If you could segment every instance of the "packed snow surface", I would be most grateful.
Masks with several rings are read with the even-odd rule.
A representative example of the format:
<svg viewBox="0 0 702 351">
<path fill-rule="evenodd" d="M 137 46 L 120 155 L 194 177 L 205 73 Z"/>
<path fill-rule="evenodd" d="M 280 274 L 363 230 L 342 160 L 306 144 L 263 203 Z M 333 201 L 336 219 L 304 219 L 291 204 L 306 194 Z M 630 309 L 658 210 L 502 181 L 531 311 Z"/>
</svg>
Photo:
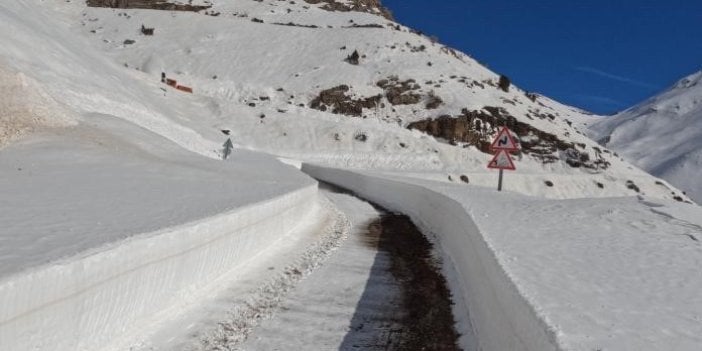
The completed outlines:
<svg viewBox="0 0 702 351">
<path fill-rule="evenodd" d="M 702 263 L 702 210 L 695 205 L 637 197 L 592 199 L 548 200 L 477 187 L 406 178 L 402 176 L 326 169 L 321 167 L 305 166 L 305 170 L 317 177 L 354 191 L 360 195 L 395 210 L 407 213 L 429 233 L 435 233 L 448 264 L 454 267 L 447 272 L 455 296 L 464 297 L 467 308 L 462 310 L 458 302 L 455 314 L 466 323 L 466 318 L 476 330 L 477 344 L 464 344 L 465 349 L 506 350 L 699 350 L 702 345 L 702 275 L 699 268 Z"/>
</svg>

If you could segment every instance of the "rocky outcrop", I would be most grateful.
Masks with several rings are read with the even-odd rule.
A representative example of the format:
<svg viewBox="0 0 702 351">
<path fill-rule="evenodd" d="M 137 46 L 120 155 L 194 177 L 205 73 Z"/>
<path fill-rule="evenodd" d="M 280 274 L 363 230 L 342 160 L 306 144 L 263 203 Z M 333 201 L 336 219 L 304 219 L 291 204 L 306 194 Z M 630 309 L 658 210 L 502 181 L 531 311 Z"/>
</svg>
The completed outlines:
<svg viewBox="0 0 702 351">
<path fill-rule="evenodd" d="M 179 4 L 170 3 L 166 0 L 87 0 L 87 6 L 92 7 L 102 7 L 128 9 L 149 9 L 175 11 L 189 11 L 196 12 L 210 8 L 212 5 L 201 5 Z"/>
<path fill-rule="evenodd" d="M 310 107 L 322 111 L 329 111 L 335 114 L 340 114 L 359 117 L 362 116 L 363 109 L 375 108 L 379 104 L 382 97 L 381 95 L 357 99 L 347 94 L 350 90 L 350 87 L 346 85 L 341 85 L 336 87 L 324 90 L 314 99 L 310 103 Z"/>
<path fill-rule="evenodd" d="M 428 119 L 411 123 L 408 126 L 409 129 L 417 129 L 435 137 L 443 139 L 452 144 L 465 143 L 476 146 L 480 150 L 484 152 L 489 152 L 491 129 L 484 123 L 481 117 L 482 112 L 475 111 L 456 117 L 444 115 L 434 119 Z"/>
<path fill-rule="evenodd" d="M 413 79 L 409 79 L 402 81 L 396 76 L 392 76 L 377 81 L 376 86 L 383 89 L 383 94 L 367 97 L 356 97 L 349 94 L 351 88 L 347 85 L 341 85 L 321 91 L 310 103 L 310 107 L 322 111 L 352 116 L 362 116 L 363 109 L 380 108 L 385 108 L 386 102 L 393 106 L 400 105 L 414 105 L 424 101 L 426 110 L 436 109 L 443 104 L 443 100 L 431 90 L 428 94 L 422 93 L 420 85 Z M 355 51 L 350 57 L 359 57 Z"/>
<path fill-rule="evenodd" d="M 305 0 L 305 2 L 312 4 L 318 4 L 323 3 L 324 5 L 320 7 L 325 10 L 331 11 L 350 12 L 348 11 L 365 12 L 380 15 L 392 21 L 393 19 L 391 12 L 381 4 L 379 0 L 352 0 L 348 1 L 326 0 Z"/>
<path fill-rule="evenodd" d="M 572 167 L 582 167 L 592 169 L 605 169 L 611 164 L 603 158 L 601 149 L 593 149 L 595 153 L 594 157 L 584 150 L 586 145 L 563 141 L 554 135 L 535 128 L 529 124 L 521 122 L 499 107 L 486 106 L 482 110 L 470 111 L 464 108 L 461 115 L 457 116 L 444 115 L 434 119 L 428 119 L 411 123 L 406 127 L 410 129 L 416 129 L 438 138 L 442 138 L 452 144 L 463 143 L 474 146 L 484 153 L 491 153 L 490 146 L 493 138 L 499 127 L 506 126 L 517 135 L 521 148 L 522 153 L 529 155 L 545 164 L 561 160 Z"/>
<path fill-rule="evenodd" d="M 398 77 L 394 76 L 389 77 L 389 78 L 378 81 L 376 85 L 384 90 L 387 100 L 393 105 L 410 105 L 419 103 L 421 99 L 421 95 L 413 92 L 420 89 L 420 87 L 413 78 L 401 82 Z"/>
</svg>

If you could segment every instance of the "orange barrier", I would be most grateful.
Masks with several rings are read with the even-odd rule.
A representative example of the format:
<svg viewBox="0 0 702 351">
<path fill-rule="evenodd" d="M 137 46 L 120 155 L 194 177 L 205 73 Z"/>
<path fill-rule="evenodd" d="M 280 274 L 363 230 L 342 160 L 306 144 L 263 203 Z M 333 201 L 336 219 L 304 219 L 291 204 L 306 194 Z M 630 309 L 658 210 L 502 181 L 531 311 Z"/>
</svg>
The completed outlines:
<svg viewBox="0 0 702 351">
<path fill-rule="evenodd" d="M 191 87 L 184 86 L 180 85 L 177 85 L 176 88 L 177 90 L 181 90 L 181 91 L 189 93 L 193 93 L 193 91 Z"/>
<path fill-rule="evenodd" d="M 167 78 L 166 80 L 166 84 L 175 88 L 177 88 L 177 81 L 173 79 Z"/>
</svg>

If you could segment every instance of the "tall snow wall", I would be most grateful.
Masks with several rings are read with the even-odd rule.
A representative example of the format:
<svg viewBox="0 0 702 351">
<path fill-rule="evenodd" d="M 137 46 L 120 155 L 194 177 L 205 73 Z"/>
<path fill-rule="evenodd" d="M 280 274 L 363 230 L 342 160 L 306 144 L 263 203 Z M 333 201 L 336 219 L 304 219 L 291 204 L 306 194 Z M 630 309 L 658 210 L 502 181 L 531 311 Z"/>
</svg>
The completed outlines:
<svg viewBox="0 0 702 351">
<path fill-rule="evenodd" d="M 300 224 L 318 211 L 316 183 L 269 200 L 181 226 L 139 236 L 56 263 L 3 279 L 0 283 L 0 350 L 25 351 L 57 351 L 100 350 L 133 331 L 146 326 L 148 321 L 174 307 L 185 298 L 197 294 L 219 277 L 254 257 L 272 243 L 295 229 Z"/>
<path fill-rule="evenodd" d="M 302 171 L 318 179 L 352 191 L 364 198 L 388 209 L 406 214 L 426 233 L 434 233 L 444 264 L 443 269 L 452 292 L 458 332 L 462 334 L 460 341 L 463 348 L 469 351 L 503 351 L 507 350 L 538 351 L 558 350 L 554 336 L 544 321 L 539 318 L 533 308 L 524 298 L 498 262 L 492 250 L 485 241 L 479 229 L 461 203 L 447 196 L 420 185 L 363 173 L 304 164 Z"/>
</svg>

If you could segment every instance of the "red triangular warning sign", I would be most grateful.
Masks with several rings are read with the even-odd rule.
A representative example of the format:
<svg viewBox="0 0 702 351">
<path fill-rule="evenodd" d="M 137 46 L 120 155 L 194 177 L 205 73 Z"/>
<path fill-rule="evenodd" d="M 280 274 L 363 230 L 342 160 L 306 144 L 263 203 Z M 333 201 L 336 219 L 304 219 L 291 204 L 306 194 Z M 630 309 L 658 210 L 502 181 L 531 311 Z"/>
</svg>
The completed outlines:
<svg viewBox="0 0 702 351">
<path fill-rule="evenodd" d="M 517 170 L 507 150 L 498 150 L 498 151 L 488 165 L 488 168 L 496 169 L 513 170 Z"/>
<path fill-rule="evenodd" d="M 491 145 L 491 150 L 501 150 L 514 151 L 519 150 L 519 146 L 507 127 L 503 127 L 499 132 L 496 138 Z"/>
</svg>

